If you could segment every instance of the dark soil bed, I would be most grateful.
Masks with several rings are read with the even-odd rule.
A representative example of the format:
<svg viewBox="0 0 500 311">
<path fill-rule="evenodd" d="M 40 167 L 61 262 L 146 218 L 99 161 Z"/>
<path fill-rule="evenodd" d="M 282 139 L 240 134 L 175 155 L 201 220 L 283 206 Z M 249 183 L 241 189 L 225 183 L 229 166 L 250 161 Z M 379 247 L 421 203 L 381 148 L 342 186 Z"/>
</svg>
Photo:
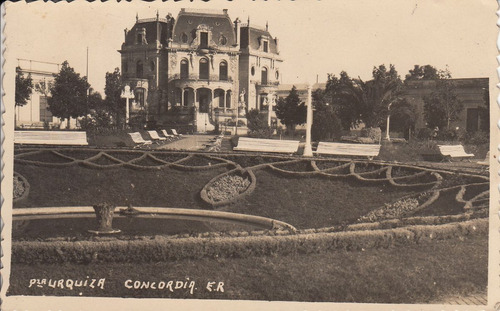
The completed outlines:
<svg viewBox="0 0 500 311">
<path fill-rule="evenodd" d="M 439 198 L 433 203 L 429 206 L 415 213 L 414 216 L 430 216 L 451 215 L 460 214 L 464 212 L 463 207 L 464 203 L 460 203 L 455 200 L 456 195 L 459 189 L 454 189 L 447 191 L 441 191 Z"/>
<path fill-rule="evenodd" d="M 488 190 L 489 189 L 489 185 L 487 184 L 483 185 L 474 185 L 466 187 L 466 191 L 462 198 L 465 200 L 469 200 L 481 193 Z"/>
</svg>

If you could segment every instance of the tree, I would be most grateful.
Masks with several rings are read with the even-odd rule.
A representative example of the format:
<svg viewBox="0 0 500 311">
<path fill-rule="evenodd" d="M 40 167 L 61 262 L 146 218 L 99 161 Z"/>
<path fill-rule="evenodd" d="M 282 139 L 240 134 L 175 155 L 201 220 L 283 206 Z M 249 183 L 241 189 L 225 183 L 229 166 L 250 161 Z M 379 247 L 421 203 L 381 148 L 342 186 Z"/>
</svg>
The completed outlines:
<svg viewBox="0 0 500 311">
<path fill-rule="evenodd" d="M 361 115 L 361 107 L 354 104 L 354 100 L 352 94 L 347 90 L 353 89 L 354 87 L 353 81 L 344 70 L 342 71 L 339 78 L 332 74 L 328 74 L 328 79 L 323 96 L 323 101 L 332 105 L 333 109 L 338 117 L 339 117 L 343 128 L 347 130 L 357 125 L 362 121 L 360 117 Z"/>
<path fill-rule="evenodd" d="M 456 88 L 452 80 L 448 78 L 441 78 L 436 80 L 435 90 L 430 95 L 424 96 L 424 114 L 428 127 L 432 128 L 436 127 L 443 127 L 450 128 L 450 123 L 459 119 L 459 115 L 462 111 L 464 107 L 462 102 L 457 97 L 456 92 Z"/>
<path fill-rule="evenodd" d="M 105 95 L 105 99 L 103 103 L 106 110 L 113 115 L 116 121 L 118 126 L 122 125 L 125 118 L 125 112 L 126 108 L 125 99 L 120 97 L 124 86 L 123 83 L 119 68 L 115 68 L 115 70 L 111 73 L 107 71 L 105 78 L 105 87 L 104 91 Z"/>
<path fill-rule="evenodd" d="M 15 91 L 15 106 L 22 106 L 26 105 L 32 93 L 33 89 L 33 82 L 30 74 L 25 78 L 20 67 L 16 68 Z"/>
<path fill-rule="evenodd" d="M 441 76 L 440 75 L 439 71 L 434 67 L 430 65 L 421 66 L 419 65 L 414 65 L 414 69 L 413 70 L 409 70 L 409 75 L 408 73 L 405 77 L 405 82 L 415 80 L 432 80 L 437 79 Z"/>
<path fill-rule="evenodd" d="M 246 115 L 247 120 L 247 124 L 249 131 L 250 137 L 266 138 L 270 138 L 272 134 L 272 129 L 269 127 L 267 117 L 265 114 L 261 114 L 257 109 L 251 109 Z"/>
<path fill-rule="evenodd" d="M 365 82 L 359 78 L 348 81 L 342 81 L 339 88 L 338 96 L 344 97 L 344 105 L 348 105 L 350 110 L 354 113 L 359 114 L 356 118 L 353 114 L 350 119 L 362 120 L 368 128 L 373 127 L 378 127 L 384 124 L 388 113 L 388 106 L 401 98 L 403 85 L 394 65 L 391 64 L 388 71 L 385 65 L 381 65 L 378 67 L 374 67 L 372 73 L 373 79 L 369 81 Z"/>
<path fill-rule="evenodd" d="M 330 140 L 335 137 L 339 137 L 341 133 L 341 123 L 339 119 L 334 111 L 333 106 L 327 102 L 326 95 L 327 94 L 326 90 L 318 89 L 313 92 L 312 97 L 313 105 L 314 109 L 313 116 L 313 122 L 311 130 L 312 140 Z"/>
<path fill-rule="evenodd" d="M 306 121 L 306 116 L 307 112 L 305 104 L 300 100 L 297 90 L 295 86 L 293 86 L 288 96 L 284 99 L 280 98 L 276 106 L 276 115 L 279 120 L 290 130 L 294 130 L 296 125 L 300 124 L 304 124 Z"/>
<path fill-rule="evenodd" d="M 90 86 L 86 77 L 82 77 L 71 68 L 66 60 L 62 65 L 59 73 L 55 75 L 54 83 L 50 89 L 51 97 L 48 98 L 49 109 L 53 115 L 62 119 L 63 120 L 68 119 L 67 127 L 69 128 L 69 119 L 87 115 L 89 111 L 89 103 L 87 93 Z"/>
</svg>

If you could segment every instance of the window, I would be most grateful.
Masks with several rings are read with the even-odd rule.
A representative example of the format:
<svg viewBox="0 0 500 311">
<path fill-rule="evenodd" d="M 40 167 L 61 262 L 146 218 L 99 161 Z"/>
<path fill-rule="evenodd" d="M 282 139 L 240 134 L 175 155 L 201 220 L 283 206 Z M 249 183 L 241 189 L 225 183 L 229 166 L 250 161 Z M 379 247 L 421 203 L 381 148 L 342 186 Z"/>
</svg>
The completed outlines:
<svg viewBox="0 0 500 311">
<path fill-rule="evenodd" d="M 263 50 L 264 52 L 268 52 L 268 43 L 269 45 L 268 41 L 263 41 Z"/>
<path fill-rule="evenodd" d="M 150 63 L 150 71 L 155 71 L 155 63 L 156 62 L 152 61 Z"/>
<path fill-rule="evenodd" d="M 49 109 L 48 111 L 48 106 L 47 97 L 45 96 L 40 96 L 40 122 L 52 122 L 52 114 Z"/>
<path fill-rule="evenodd" d="M 225 45 L 227 44 L 227 38 L 224 36 L 222 34 L 219 40 L 219 44 L 224 46 Z"/>
<path fill-rule="evenodd" d="M 255 68 L 253 65 L 251 68 L 251 75 L 254 76 L 255 74 Z"/>
<path fill-rule="evenodd" d="M 208 32 L 201 32 L 200 35 L 200 48 L 207 48 L 208 46 Z"/>
<path fill-rule="evenodd" d="M 276 79 L 278 80 L 279 78 L 279 71 L 276 71 L 275 74 Z"/>
<path fill-rule="evenodd" d="M 180 78 L 183 79 L 188 79 L 189 75 L 189 65 L 188 60 L 184 59 L 182 59 L 180 65 Z"/>
<path fill-rule="evenodd" d="M 183 43 L 187 43 L 188 41 L 188 37 L 186 33 L 184 33 L 181 35 L 181 39 Z"/>
<path fill-rule="evenodd" d="M 223 60 L 220 64 L 219 69 L 219 79 L 222 80 L 228 80 L 228 70 L 227 63 L 224 61 Z"/>
<path fill-rule="evenodd" d="M 135 99 L 136 103 L 140 105 L 142 107 L 144 107 L 144 89 L 142 88 L 137 88 L 135 91 Z"/>
<path fill-rule="evenodd" d="M 137 36 L 137 44 L 141 44 L 143 41 L 143 35 L 142 33 L 138 33 Z"/>
<path fill-rule="evenodd" d="M 224 91 L 219 89 L 217 90 L 215 90 L 215 97 L 218 98 L 218 107 L 220 108 L 224 108 L 225 104 Z"/>
<path fill-rule="evenodd" d="M 268 79 L 267 68 L 262 68 L 261 75 L 261 84 L 263 85 L 267 85 L 268 81 Z"/>
<path fill-rule="evenodd" d="M 142 78 L 143 76 L 143 64 L 141 60 L 139 60 L 138 62 L 137 60 L 136 67 L 136 77 L 138 78 Z"/>
<path fill-rule="evenodd" d="M 209 63 L 208 59 L 204 58 L 201 58 L 199 64 L 199 78 L 202 79 L 209 79 Z"/>
</svg>

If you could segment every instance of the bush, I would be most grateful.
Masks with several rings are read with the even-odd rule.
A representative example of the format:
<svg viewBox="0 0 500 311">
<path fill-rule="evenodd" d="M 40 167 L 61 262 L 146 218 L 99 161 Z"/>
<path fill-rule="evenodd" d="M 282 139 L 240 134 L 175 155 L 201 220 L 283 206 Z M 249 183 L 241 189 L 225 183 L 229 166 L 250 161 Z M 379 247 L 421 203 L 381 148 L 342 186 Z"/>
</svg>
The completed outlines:
<svg viewBox="0 0 500 311">
<path fill-rule="evenodd" d="M 422 129 L 418 129 L 416 136 L 417 139 L 422 140 L 426 140 L 430 139 L 433 132 L 431 129 L 427 128 L 420 128 Z"/>
<path fill-rule="evenodd" d="M 247 118 L 249 133 L 249 137 L 262 138 L 271 138 L 273 131 L 269 126 L 267 122 L 267 117 L 265 114 L 261 114 L 258 110 L 252 109 L 247 114 Z"/>
<path fill-rule="evenodd" d="M 489 142 L 490 137 L 489 136 L 489 132 L 481 131 L 477 131 L 475 132 L 470 133 L 468 132 L 465 136 L 465 143 L 468 144 L 475 145 L 488 144 Z"/>
<path fill-rule="evenodd" d="M 62 263 L 66 262 L 81 263 L 89 263 L 94 261 L 109 262 L 155 262 L 203 258 L 242 258 L 250 256 L 277 255 L 319 253 L 336 249 L 353 250 L 385 248 L 420 243 L 437 239 L 458 238 L 468 235 L 487 234 L 488 230 L 488 219 L 482 219 L 456 223 L 432 226 L 414 226 L 386 230 L 331 232 L 311 234 L 283 235 L 279 234 L 261 236 L 194 238 L 194 237 L 176 238 L 156 237 L 152 239 L 127 241 L 123 240 L 71 241 L 26 241 L 14 242 L 12 246 L 12 257 L 15 263 L 31 264 L 36 263 Z"/>
<path fill-rule="evenodd" d="M 381 139 L 381 129 L 379 128 L 363 128 L 361 131 L 361 137 L 366 137 L 370 138 L 376 142 L 379 142 Z"/>
</svg>

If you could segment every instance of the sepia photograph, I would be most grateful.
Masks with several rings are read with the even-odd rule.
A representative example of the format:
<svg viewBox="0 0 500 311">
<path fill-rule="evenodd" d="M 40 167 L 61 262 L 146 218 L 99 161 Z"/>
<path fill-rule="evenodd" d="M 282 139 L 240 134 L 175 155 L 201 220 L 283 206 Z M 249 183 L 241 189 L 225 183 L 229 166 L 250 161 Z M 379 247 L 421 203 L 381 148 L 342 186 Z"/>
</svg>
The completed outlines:
<svg viewBox="0 0 500 311">
<path fill-rule="evenodd" d="M 392 310 L 497 310 L 500 299 L 498 190 L 497 13 L 497 1 L 415 1 L 216 1 L 48 2 L 7 2 L 2 5 L 2 76 L 2 252 L 2 300 L 6 310 L 152 310 L 170 308 L 182 310 L 255 310 L 309 310 L 373 308 Z"/>
</svg>

